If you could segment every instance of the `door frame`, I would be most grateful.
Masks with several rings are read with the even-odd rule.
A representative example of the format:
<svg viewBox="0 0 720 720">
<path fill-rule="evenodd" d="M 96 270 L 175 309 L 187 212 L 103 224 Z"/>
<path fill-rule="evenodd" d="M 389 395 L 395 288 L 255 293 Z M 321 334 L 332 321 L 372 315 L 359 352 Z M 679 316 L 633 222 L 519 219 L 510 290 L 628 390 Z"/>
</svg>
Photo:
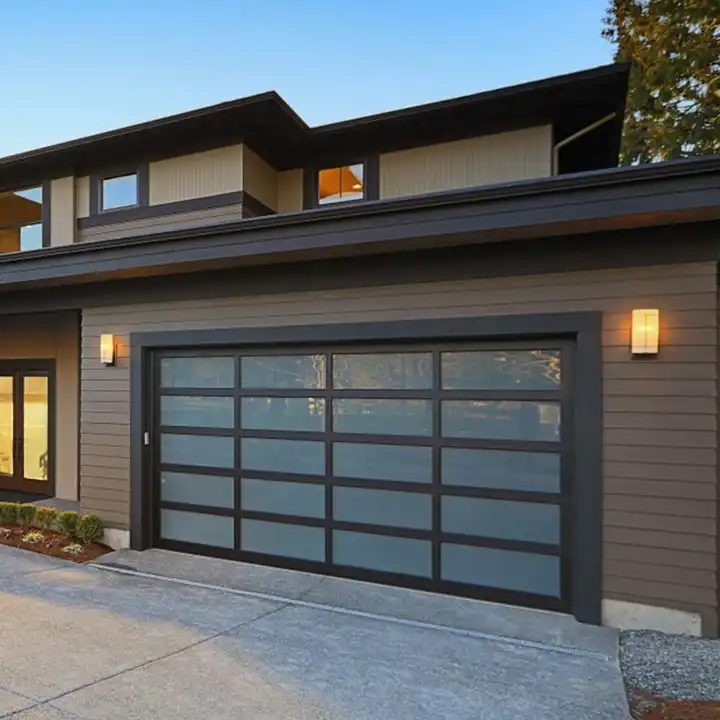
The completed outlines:
<svg viewBox="0 0 720 720">
<path fill-rule="evenodd" d="M 138 550 L 151 548 L 153 533 L 152 445 L 149 441 L 152 430 L 152 389 L 155 383 L 153 358 L 156 350 L 188 348 L 225 348 L 263 345 L 270 351 L 274 347 L 315 344 L 378 343 L 397 343 L 419 341 L 527 341 L 533 338 L 565 338 L 575 342 L 574 363 L 571 369 L 575 391 L 571 402 L 574 449 L 572 468 L 575 479 L 570 523 L 572 555 L 569 561 L 572 567 L 570 601 L 570 612 L 580 621 L 595 624 L 601 623 L 602 553 L 602 361 L 601 340 L 602 314 L 598 312 L 567 313 L 513 316 L 494 316 L 367 323 L 223 329 L 134 333 L 130 337 L 131 412 L 131 547 Z"/>
<path fill-rule="evenodd" d="M 23 477 L 18 477 L 17 471 L 15 477 L 0 476 L 0 490 L 23 493 L 53 498 L 55 494 L 56 436 L 56 363 L 54 359 L 0 359 L 0 375 L 27 376 L 39 375 L 48 377 L 48 477 L 47 481 L 35 480 L 27 480 Z M 22 389 L 21 384 L 16 382 L 14 388 L 14 453 L 18 444 L 22 443 L 24 439 Z"/>
</svg>

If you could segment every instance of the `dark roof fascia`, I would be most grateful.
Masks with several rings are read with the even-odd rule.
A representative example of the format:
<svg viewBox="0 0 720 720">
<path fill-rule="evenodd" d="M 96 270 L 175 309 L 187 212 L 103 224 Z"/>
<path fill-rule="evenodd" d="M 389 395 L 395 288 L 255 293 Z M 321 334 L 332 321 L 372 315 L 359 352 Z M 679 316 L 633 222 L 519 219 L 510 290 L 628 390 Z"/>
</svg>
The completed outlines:
<svg viewBox="0 0 720 720">
<path fill-rule="evenodd" d="M 709 157 L 520 182 L 480 189 L 445 192 L 395 200 L 377 201 L 345 208 L 324 208 L 298 213 L 251 218 L 231 224 L 52 248 L 0 256 L 0 289 L 30 283 L 55 284 L 77 280 L 182 272 L 213 263 L 262 263 L 322 252 L 380 252 L 388 248 L 397 249 L 398 244 L 428 240 L 452 242 L 485 242 L 491 232 L 512 231 L 515 238 L 534 236 L 567 234 L 577 232 L 580 222 L 598 229 L 619 228 L 618 218 L 637 216 L 650 220 L 649 224 L 662 225 L 680 221 L 705 220 L 720 216 L 720 156 Z"/>
<path fill-rule="evenodd" d="M 271 91 L 122 128 L 0 158 L 0 189 L 75 173 L 86 173 L 104 162 L 105 154 L 141 154 L 146 161 L 240 142 L 256 143 L 255 149 L 279 169 L 301 166 L 309 154 L 322 156 L 345 142 L 386 152 L 413 146 L 406 127 L 409 121 L 425 144 L 520 127 L 553 121 L 552 103 L 556 102 L 555 114 L 575 112 L 596 102 L 595 89 L 600 86 L 609 96 L 602 101 L 605 112 L 623 112 L 629 68 L 626 64 L 614 64 L 475 94 L 310 128 L 277 92 Z M 148 138 L 162 131 L 177 137 L 177 143 L 148 144 Z M 549 107 L 539 108 L 553 94 L 571 91 L 571 98 L 549 102 Z M 469 109 L 473 109 L 472 123 L 467 116 L 459 116 Z M 513 110 L 497 114 L 505 102 Z M 207 123 L 215 123 L 213 133 L 207 132 Z M 516 103 L 523 103 L 523 111 L 518 113 Z M 490 118 L 485 108 L 493 108 Z"/>
</svg>

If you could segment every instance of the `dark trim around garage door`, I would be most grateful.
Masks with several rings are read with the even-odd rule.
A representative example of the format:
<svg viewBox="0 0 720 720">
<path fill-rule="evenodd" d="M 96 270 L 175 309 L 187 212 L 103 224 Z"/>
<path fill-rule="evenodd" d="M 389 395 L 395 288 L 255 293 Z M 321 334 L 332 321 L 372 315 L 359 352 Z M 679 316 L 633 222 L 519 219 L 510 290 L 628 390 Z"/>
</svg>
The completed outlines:
<svg viewBox="0 0 720 720">
<path fill-rule="evenodd" d="M 152 499 L 149 478 L 149 454 L 145 450 L 145 433 L 149 431 L 149 401 L 152 384 L 150 356 L 153 350 L 175 348 L 241 347 L 262 345 L 266 347 L 315 343 L 399 342 L 425 340 L 504 340 L 554 336 L 562 336 L 575 340 L 574 407 L 575 486 L 572 549 L 572 612 L 579 621 L 600 624 L 601 614 L 602 540 L 602 405 L 601 314 L 596 312 L 520 316 L 507 316 L 328 325 L 137 333 L 131 334 L 131 544 L 134 549 L 145 549 L 151 546 Z"/>
</svg>

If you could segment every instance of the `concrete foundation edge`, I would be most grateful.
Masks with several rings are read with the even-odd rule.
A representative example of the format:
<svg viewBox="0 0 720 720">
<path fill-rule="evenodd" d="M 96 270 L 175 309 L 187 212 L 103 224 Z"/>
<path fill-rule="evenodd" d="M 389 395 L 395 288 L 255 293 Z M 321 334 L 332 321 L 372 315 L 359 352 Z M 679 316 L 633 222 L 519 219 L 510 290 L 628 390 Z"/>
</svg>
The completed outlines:
<svg viewBox="0 0 720 720">
<path fill-rule="evenodd" d="M 130 531 L 110 528 L 106 528 L 104 534 L 103 542 L 115 550 L 125 549 L 130 547 Z"/>
<path fill-rule="evenodd" d="M 645 629 L 656 630 L 668 633 L 702 636 L 702 619 L 700 614 L 664 607 L 647 605 L 625 601 L 602 599 L 602 619 L 603 625 L 620 629 Z"/>
</svg>

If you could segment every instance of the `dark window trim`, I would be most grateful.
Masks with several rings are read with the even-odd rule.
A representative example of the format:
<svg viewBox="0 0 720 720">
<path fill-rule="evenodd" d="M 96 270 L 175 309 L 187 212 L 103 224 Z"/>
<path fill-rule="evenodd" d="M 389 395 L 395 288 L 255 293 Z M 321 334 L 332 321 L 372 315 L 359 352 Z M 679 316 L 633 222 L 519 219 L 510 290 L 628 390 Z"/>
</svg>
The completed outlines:
<svg viewBox="0 0 720 720">
<path fill-rule="evenodd" d="M 292 345 L 419 341 L 431 338 L 435 341 L 460 339 L 489 340 L 541 338 L 560 336 L 575 340 L 572 428 L 575 442 L 573 516 L 568 525 L 573 549 L 571 581 L 571 611 L 579 621 L 599 624 L 601 619 L 602 553 L 602 475 L 601 312 L 581 312 L 540 315 L 467 318 L 334 325 L 136 333 L 130 335 L 131 401 L 131 542 L 134 549 L 145 549 L 151 546 L 153 525 L 152 483 L 148 481 L 153 444 L 147 452 L 144 445 L 144 433 L 151 431 L 149 399 L 154 371 L 153 350 L 177 348 L 222 348 L 261 345 L 271 348 Z"/>
<path fill-rule="evenodd" d="M 149 164 L 143 163 L 137 165 L 122 166 L 108 169 L 103 172 L 90 175 L 89 213 L 90 217 L 100 216 L 111 221 L 118 221 L 113 219 L 117 214 L 149 206 Z M 130 206 L 104 210 L 102 206 L 103 181 L 129 175 L 137 175 L 137 204 Z"/>
<path fill-rule="evenodd" d="M 306 166 L 303 170 L 303 209 L 324 208 L 328 205 L 321 205 L 318 200 L 318 175 L 321 170 L 360 164 L 364 165 L 364 197 L 360 199 L 341 202 L 332 204 L 332 206 L 340 205 L 345 206 L 359 204 L 369 201 L 379 199 L 379 153 L 373 153 L 362 157 L 354 156 L 348 156 L 340 159 L 334 158 L 324 162 L 317 162 L 310 166 Z"/>
</svg>

